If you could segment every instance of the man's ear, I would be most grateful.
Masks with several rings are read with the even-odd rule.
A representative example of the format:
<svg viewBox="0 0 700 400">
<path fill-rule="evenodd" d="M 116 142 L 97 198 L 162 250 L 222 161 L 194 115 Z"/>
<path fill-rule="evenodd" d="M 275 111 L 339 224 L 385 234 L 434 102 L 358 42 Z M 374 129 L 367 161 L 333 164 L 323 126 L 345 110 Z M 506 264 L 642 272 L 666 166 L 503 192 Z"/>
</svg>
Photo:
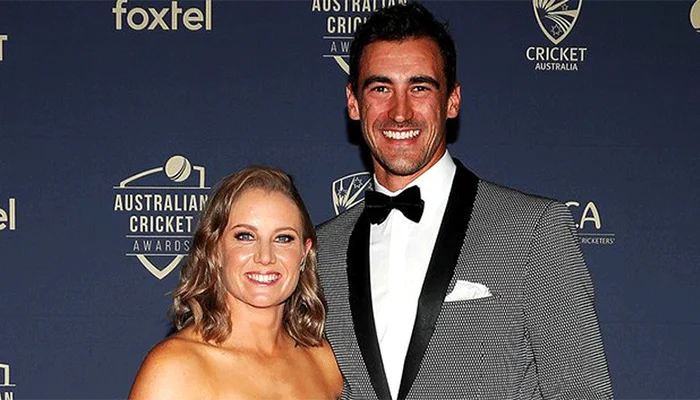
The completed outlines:
<svg viewBox="0 0 700 400">
<path fill-rule="evenodd" d="M 451 93 L 449 94 L 447 106 L 447 118 L 456 118 L 459 114 L 460 107 L 461 101 L 461 87 L 459 83 L 455 81 L 455 86 Z"/>
<path fill-rule="evenodd" d="M 358 101 L 352 89 L 352 85 L 348 83 L 346 86 L 347 105 L 349 117 L 353 120 L 359 120 L 360 118 L 359 106 Z"/>
</svg>

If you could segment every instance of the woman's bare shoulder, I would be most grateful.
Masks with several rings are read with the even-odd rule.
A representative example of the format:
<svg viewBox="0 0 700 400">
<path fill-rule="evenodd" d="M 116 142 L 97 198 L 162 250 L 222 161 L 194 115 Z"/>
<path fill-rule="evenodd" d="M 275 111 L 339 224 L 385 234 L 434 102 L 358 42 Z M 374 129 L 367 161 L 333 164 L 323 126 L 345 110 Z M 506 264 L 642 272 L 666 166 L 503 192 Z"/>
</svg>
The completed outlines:
<svg viewBox="0 0 700 400">
<path fill-rule="evenodd" d="M 307 347 L 316 360 L 326 363 L 331 363 L 334 367 L 336 364 L 335 358 L 331 347 L 327 340 L 323 339 L 321 344 L 319 346 Z"/>
<path fill-rule="evenodd" d="M 195 336 L 187 332 L 180 332 L 156 345 L 147 355 L 136 377 L 128 399 L 141 400 L 158 400 L 206 397 L 207 383 L 207 369 L 206 350 L 207 344 L 197 340 Z"/>
<path fill-rule="evenodd" d="M 331 347 L 325 338 L 320 346 L 318 346 L 309 348 L 317 364 L 320 368 L 327 382 L 337 393 L 339 397 L 342 390 L 342 377 L 333 352 Z"/>
</svg>

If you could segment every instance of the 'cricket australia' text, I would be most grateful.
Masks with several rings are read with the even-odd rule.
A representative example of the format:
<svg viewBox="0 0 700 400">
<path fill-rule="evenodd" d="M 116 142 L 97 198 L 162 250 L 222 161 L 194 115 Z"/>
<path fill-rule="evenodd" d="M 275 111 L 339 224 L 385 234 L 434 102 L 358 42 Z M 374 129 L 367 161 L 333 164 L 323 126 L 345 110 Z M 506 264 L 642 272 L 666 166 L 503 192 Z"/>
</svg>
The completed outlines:
<svg viewBox="0 0 700 400">
<path fill-rule="evenodd" d="M 578 62 L 585 62 L 586 53 L 588 49 L 585 47 L 571 47 L 567 48 L 553 47 L 527 47 L 526 56 L 529 61 L 535 61 L 534 70 L 555 71 L 578 71 L 579 67 Z"/>
</svg>

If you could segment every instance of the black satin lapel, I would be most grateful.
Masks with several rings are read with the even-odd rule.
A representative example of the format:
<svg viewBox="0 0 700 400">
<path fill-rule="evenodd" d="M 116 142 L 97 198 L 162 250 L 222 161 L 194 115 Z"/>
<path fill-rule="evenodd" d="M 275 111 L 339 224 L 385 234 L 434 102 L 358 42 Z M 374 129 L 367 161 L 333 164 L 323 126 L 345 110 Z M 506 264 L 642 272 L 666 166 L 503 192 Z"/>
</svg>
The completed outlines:
<svg viewBox="0 0 700 400">
<path fill-rule="evenodd" d="M 472 210 L 478 183 L 478 178 L 468 170 L 459 161 L 455 160 L 457 168 L 446 208 L 418 302 L 417 314 L 403 370 L 401 383 L 397 400 L 405 399 L 417 375 L 425 352 L 434 330 L 437 319 L 463 245 Z"/>
<path fill-rule="evenodd" d="M 358 220 L 350 237 L 347 256 L 347 268 L 349 287 L 351 311 L 357 340 L 374 389 L 379 399 L 391 399 L 382 360 L 373 314 L 370 280 L 369 259 L 369 240 L 370 224 L 364 212 L 363 212 Z"/>
</svg>

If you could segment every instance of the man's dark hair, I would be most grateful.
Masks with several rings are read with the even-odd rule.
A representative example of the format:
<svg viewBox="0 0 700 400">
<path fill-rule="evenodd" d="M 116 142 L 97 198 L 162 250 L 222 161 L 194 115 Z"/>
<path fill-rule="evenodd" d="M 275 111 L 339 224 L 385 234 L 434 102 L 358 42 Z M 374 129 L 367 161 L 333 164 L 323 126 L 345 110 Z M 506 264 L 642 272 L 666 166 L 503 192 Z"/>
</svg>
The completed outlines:
<svg viewBox="0 0 700 400">
<path fill-rule="evenodd" d="M 409 3 L 407 4 L 400 4 L 379 10 L 372 15 L 356 32 L 350 48 L 349 77 L 348 81 L 354 93 L 357 94 L 360 59 L 366 46 L 376 41 L 399 41 L 407 39 L 429 38 L 435 41 L 438 45 L 442 54 L 447 85 L 447 93 L 451 92 L 454 88 L 456 80 L 456 52 L 454 42 L 447 29 L 447 24 L 439 22 L 425 7 L 417 3 Z"/>
</svg>

